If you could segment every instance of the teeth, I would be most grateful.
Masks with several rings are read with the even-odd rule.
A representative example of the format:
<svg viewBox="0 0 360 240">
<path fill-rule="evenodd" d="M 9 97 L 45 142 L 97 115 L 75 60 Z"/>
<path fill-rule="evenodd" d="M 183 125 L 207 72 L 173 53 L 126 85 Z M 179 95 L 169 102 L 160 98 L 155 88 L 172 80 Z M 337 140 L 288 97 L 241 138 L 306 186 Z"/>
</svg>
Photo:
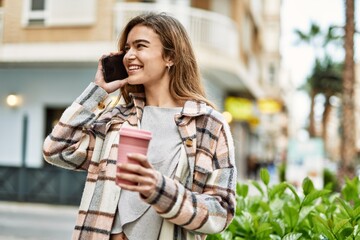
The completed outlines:
<svg viewBox="0 0 360 240">
<path fill-rule="evenodd" d="M 141 68 L 140 66 L 129 66 L 129 70 L 137 70 Z"/>
</svg>

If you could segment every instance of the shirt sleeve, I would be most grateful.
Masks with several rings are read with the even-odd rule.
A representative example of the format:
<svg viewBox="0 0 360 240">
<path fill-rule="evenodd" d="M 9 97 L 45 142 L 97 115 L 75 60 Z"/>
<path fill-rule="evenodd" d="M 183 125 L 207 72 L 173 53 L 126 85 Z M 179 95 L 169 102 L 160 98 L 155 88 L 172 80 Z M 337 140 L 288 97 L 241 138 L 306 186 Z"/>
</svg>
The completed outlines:
<svg viewBox="0 0 360 240">
<path fill-rule="evenodd" d="M 84 170 L 88 168 L 95 145 L 95 135 L 91 128 L 92 123 L 98 118 L 100 114 L 104 112 L 111 100 L 105 90 L 93 83 L 91 83 L 84 91 L 63 113 L 59 121 L 45 140 L 43 146 L 43 156 L 48 163 L 68 169 L 77 170 Z"/>
<path fill-rule="evenodd" d="M 217 161 L 227 162 L 226 166 L 220 167 L 215 169 L 210 173 L 204 186 L 204 191 L 201 193 L 193 192 L 187 189 L 179 181 L 162 176 L 158 184 L 155 192 L 148 198 L 144 200 L 153 206 L 158 213 L 164 218 L 175 224 L 195 232 L 200 233 L 211 234 L 220 232 L 226 228 L 230 223 L 234 216 L 236 202 L 235 191 L 237 175 L 235 164 L 233 141 L 229 129 L 225 127 L 220 132 L 217 143 L 215 157 Z"/>
</svg>

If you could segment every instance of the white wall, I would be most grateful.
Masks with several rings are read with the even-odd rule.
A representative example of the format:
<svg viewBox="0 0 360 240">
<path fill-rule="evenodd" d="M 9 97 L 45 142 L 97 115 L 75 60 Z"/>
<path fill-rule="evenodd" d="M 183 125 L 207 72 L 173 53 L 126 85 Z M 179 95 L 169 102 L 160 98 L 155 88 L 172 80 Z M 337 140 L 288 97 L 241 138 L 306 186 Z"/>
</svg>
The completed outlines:
<svg viewBox="0 0 360 240">
<path fill-rule="evenodd" d="M 232 5 L 230 0 L 212 0 L 211 3 L 211 11 L 213 11 L 222 14 L 226 16 L 231 16 L 231 7 Z"/>
<path fill-rule="evenodd" d="M 216 84 L 213 79 L 213 81 L 207 80 L 209 79 L 204 79 L 203 82 L 205 89 L 206 95 L 209 100 L 216 105 L 218 111 L 222 112 L 223 110 L 225 94 L 224 88 L 223 90 L 220 86 L 221 85 Z"/>
<path fill-rule="evenodd" d="M 32 167 L 38 167 L 42 166 L 42 146 L 44 138 L 45 124 L 45 110 L 46 106 L 58 106 L 65 107 L 71 104 L 71 103 L 94 78 L 96 67 L 96 62 L 93 67 L 74 68 L 0 68 L 0 131 L 1 135 L 0 140 L 0 165 L 15 166 L 20 166 L 22 161 L 23 123 L 23 118 L 27 114 L 28 120 L 25 161 L 27 166 Z M 5 102 L 6 96 L 11 93 L 21 94 L 24 103 L 17 109 L 10 109 Z"/>
</svg>

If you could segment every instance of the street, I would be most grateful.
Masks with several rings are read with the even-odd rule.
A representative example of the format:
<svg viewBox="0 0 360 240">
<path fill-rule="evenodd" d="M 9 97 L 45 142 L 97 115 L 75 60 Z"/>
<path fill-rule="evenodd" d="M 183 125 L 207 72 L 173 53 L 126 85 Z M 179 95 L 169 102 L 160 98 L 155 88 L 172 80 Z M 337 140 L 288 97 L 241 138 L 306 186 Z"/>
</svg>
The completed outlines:
<svg viewBox="0 0 360 240">
<path fill-rule="evenodd" d="M 72 230 L 76 219 L 77 211 L 77 207 L 69 206 L 63 206 L 44 204 L 10 202 L 0 202 L 0 240 L 62 240 L 71 239 Z"/>
</svg>

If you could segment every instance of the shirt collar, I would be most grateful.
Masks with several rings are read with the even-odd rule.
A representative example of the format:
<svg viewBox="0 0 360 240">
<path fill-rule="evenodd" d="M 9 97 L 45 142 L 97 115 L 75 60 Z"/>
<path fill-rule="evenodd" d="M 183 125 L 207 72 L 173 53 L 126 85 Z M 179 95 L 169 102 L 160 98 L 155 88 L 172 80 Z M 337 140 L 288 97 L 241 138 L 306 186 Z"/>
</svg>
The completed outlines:
<svg viewBox="0 0 360 240">
<path fill-rule="evenodd" d="M 187 100 L 184 105 L 181 112 L 180 111 L 180 116 L 194 117 L 202 115 L 207 114 L 209 110 L 204 102 L 193 100 Z M 136 109 L 138 118 L 141 119 L 143 111 L 145 104 L 145 94 L 143 93 L 131 93 L 129 94 Z"/>
</svg>

